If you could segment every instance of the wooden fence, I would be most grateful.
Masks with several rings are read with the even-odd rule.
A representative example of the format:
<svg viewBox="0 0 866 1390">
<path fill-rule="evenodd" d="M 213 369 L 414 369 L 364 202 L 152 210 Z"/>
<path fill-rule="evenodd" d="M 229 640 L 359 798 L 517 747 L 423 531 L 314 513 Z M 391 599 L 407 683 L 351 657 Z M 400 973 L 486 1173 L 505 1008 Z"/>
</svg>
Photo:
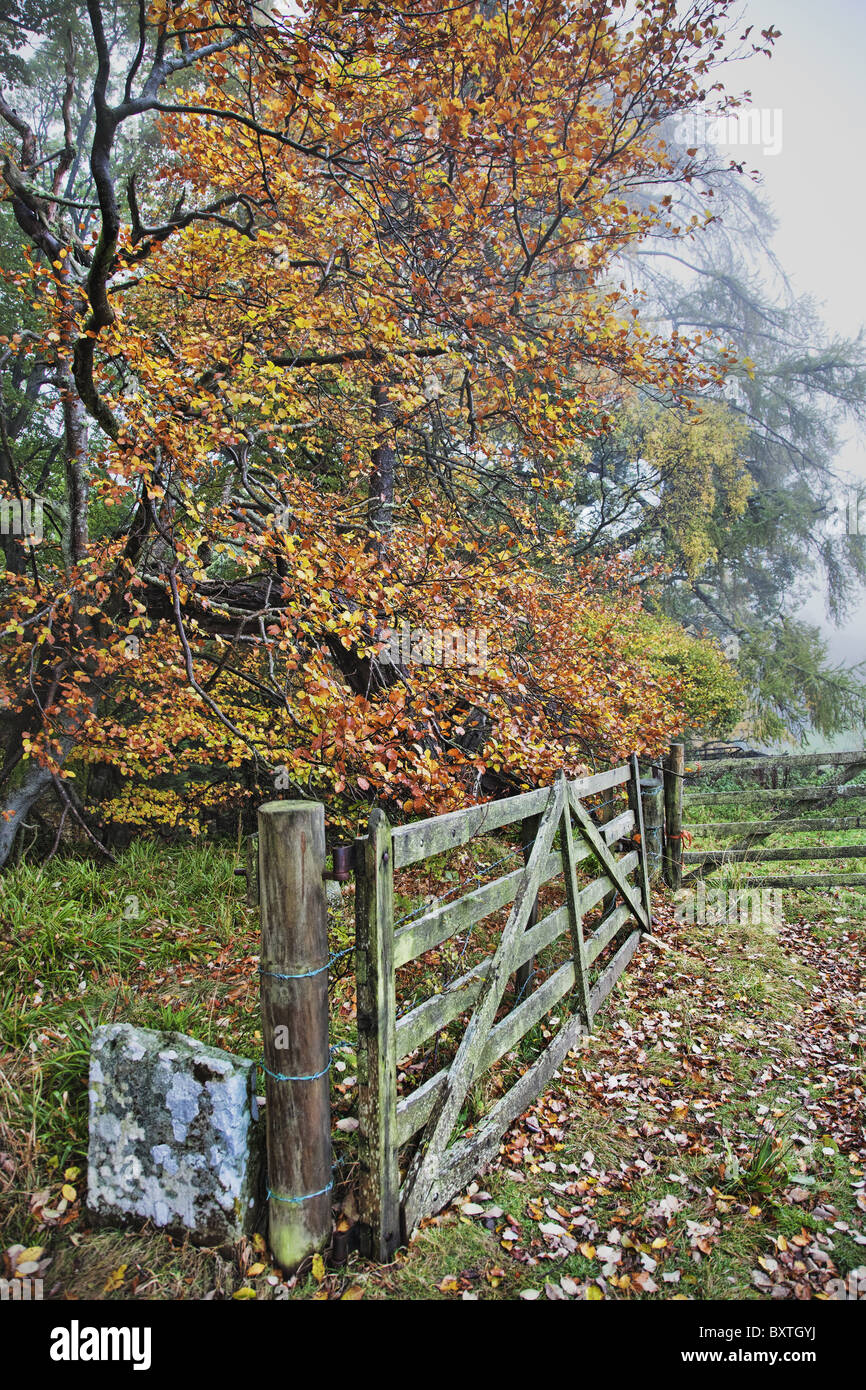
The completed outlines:
<svg viewBox="0 0 866 1390">
<path fill-rule="evenodd" d="M 356 841 L 356 960 L 359 1047 L 358 1070 L 361 1158 L 360 1213 L 362 1251 L 386 1261 L 424 1215 L 438 1210 L 496 1153 L 503 1133 L 540 1093 L 582 1035 L 589 1033 L 596 1013 L 635 953 L 642 931 L 651 928 L 650 868 L 645 846 L 639 765 L 634 757 L 629 764 L 571 782 L 562 777 L 553 787 L 394 828 L 380 810 L 371 814 L 367 835 Z M 437 903 L 395 930 L 394 873 L 511 825 L 520 827 L 525 863 L 449 903 Z M 449 986 L 398 1013 L 401 969 L 510 904 L 507 918 L 492 952 Z M 471 1087 L 575 989 L 577 1007 L 519 1077 L 469 1132 L 462 1132 L 461 1117 Z M 464 1017 L 459 1045 L 451 1059 L 408 1094 L 398 1090 L 398 1063 Z M 532 992 L 526 992 L 529 963 L 544 949 L 565 936 L 570 956 Z M 624 799 L 624 805 L 602 824 L 584 801 L 606 791 Z M 565 903 L 539 917 L 538 890 L 557 880 L 564 881 Z M 575 870 L 595 860 L 601 875 L 580 888 Z M 604 915 L 590 934 L 584 932 L 584 917 L 601 903 Z M 524 981 L 504 1008 L 508 981 Z"/>
<path fill-rule="evenodd" d="M 866 843 L 763 848 L 765 840 L 780 833 L 835 831 L 866 827 L 864 815 L 812 815 L 840 800 L 866 797 L 866 786 L 850 784 L 866 767 L 866 751 L 756 757 L 713 760 L 686 769 L 682 745 L 673 745 L 664 766 L 667 835 L 665 851 L 665 879 L 674 890 L 703 874 L 736 863 L 805 863 L 866 857 Z M 866 885 L 866 874 L 837 872 L 758 876 L 745 880 L 742 886 L 803 888 Z M 765 819 L 684 822 L 687 811 L 697 805 L 737 806 L 744 801 L 782 808 Z M 735 837 L 730 844 L 684 850 L 684 841 L 697 834 Z M 789 771 L 830 769 L 816 783 L 786 786 Z M 733 773 L 748 783 L 735 790 L 719 790 L 712 785 L 715 778 Z"/>
<path fill-rule="evenodd" d="M 273 802 L 260 808 L 257 862 L 248 858 L 248 899 L 261 904 L 262 948 L 260 961 L 268 1158 L 270 1244 L 279 1263 L 291 1270 L 330 1239 L 332 1191 L 327 983 L 329 965 L 324 879 L 355 876 L 358 1091 L 360 1154 L 359 1226 L 362 1251 L 386 1261 L 422 1218 L 442 1207 L 496 1154 L 505 1130 L 539 1095 L 593 1021 L 652 923 L 651 881 L 662 864 L 671 888 L 728 863 L 866 858 L 866 845 L 761 848 L 762 842 L 781 830 L 833 831 L 866 826 L 866 815 L 813 815 L 842 798 L 866 796 L 852 781 L 866 766 L 866 751 L 773 758 L 735 758 L 686 767 L 682 744 L 673 744 L 658 777 L 641 780 L 638 759 L 601 773 L 396 828 L 379 809 L 371 813 L 367 834 L 334 852 L 334 870 L 325 871 L 324 806 L 310 802 Z M 395 922 L 395 875 L 510 827 L 513 855 L 524 863 L 482 883 L 486 870 L 454 901 L 438 898 Z M 696 804 L 736 804 L 745 798 L 781 807 L 771 818 L 693 823 L 692 831 L 737 837 L 729 846 L 689 849 L 686 813 Z M 434 993 L 418 962 L 459 936 L 460 959 L 478 927 L 487 953 Z M 469 1129 L 465 1113 L 473 1088 L 504 1059 L 520 1069 L 517 1079 L 498 1069 L 496 1100 Z M 748 887 L 866 885 L 866 874 L 809 874 L 748 879 Z M 725 792 L 707 783 L 732 772 L 764 785 Z M 790 770 L 830 770 L 814 785 L 788 785 Z M 573 1009 L 554 1032 L 550 1015 L 573 993 Z M 413 979 L 416 996 L 406 1003 L 405 970 Z M 427 1044 L 424 1067 L 409 1061 Z M 531 1061 L 514 1057 L 520 1040 Z"/>
</svg>

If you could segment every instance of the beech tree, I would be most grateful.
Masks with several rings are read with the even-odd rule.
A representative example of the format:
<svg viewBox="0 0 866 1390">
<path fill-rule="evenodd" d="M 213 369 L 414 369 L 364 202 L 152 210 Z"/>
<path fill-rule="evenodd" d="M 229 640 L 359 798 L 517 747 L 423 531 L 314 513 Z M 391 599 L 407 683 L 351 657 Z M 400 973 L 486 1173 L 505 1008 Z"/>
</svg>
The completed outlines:
<svg viewBox="0 0 866 1390">
<path fill-rule="evenodd" d="M 2 442 L 4 499 L 44 505 L 43 537 L 7 534 L 2 638 L 4 723 L 2 863 L 28 810 L 48 788 L 86 826 L 77 784 L 89 764 L 113 765 L 136 789 L 135 820 L 196 825 L 209 806 L 244 793 L 242 770 L 301 794 L 343 797 L 343 814 L 372 798 L 405 812 L 435 809 L 585 765 L 586 757 L 660 746 L 681 720 L 675 677 L 666 685 L 618 645 L 616 615 L 641 601 L 628 575 L 612 564 L 590 574 L 569 558 L 570 449 L 607 426 L 627 390 L 663 390 L 686 408 L 731 365 L 723 352 L 709 365 L 688 338 L 644 326 L 636 299 L 608 275 L 622 249 L 661 229 L 672 238 L 700 225 L 699 213 L 680 226 L 651 188 L 696 176 L 689 157 L 675 167 L 657 125 L 722 88 L 712 70 L 726 61 L 727 0 L 473 4 L 438 9 L 309 2 L 284 18 L 241 4 L 164 2 L 112 12 L 113 38 L 101 0 L 87 0 L 85 30 L 69 34 L 61 118 L 35 130 L 13 86 L 0 97 L 9 143 L 2 171 L 25 262 L 5 271 L 35 321 L 5 335 L 3 362 L 63 433 L 48 465 L 23 464 L 7 437 Z M 491 643 L 484 663 L 430 664 L 382 656 L 404 621 L 423 632 L 484 631 Z M 182 801 L 158 780 L 168 767 L 197 777 Z M 88 154 L 81 160 L 73 116 L 85 81 Z M 606 603 L 604 640 L 587 642 L 585 614 Z"/>
</svg>

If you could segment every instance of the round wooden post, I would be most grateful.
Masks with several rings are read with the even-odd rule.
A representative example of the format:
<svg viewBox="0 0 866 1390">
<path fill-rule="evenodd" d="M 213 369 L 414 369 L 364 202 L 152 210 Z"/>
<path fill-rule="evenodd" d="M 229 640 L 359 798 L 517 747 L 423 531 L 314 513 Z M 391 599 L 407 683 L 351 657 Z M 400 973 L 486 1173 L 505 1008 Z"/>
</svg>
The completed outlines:
<svg viewBox="0 0 866 1390">
<path fill-rule="evenodd" d="M 648 871 L 650 880 L 655 881 L 661 872 L 662 862 L 663 817 L 663 788 L 661 779 L 653 778 L 643 778 L 640 783 L 640 789 L 643 817 Z"/>
<path fill-rule="evenodd" d="M 266 1112 L 269 1202 L 269 1244 L 276 1260 L 287 1273 L 328 1243 L 331 1232 L 331 1132 L 329 1094 L 329 1045 L 327 912 L 323 872 L 325 864 L 324 806 L 314 802 L 280 801 L 265 804 L 258 812 L 260 904 L 262 939 L 260 970 L 263 1051 L 266 1074 Z"/>
<path fill-rule="evenodd" d="M 672 743 L 664 764 L 664 789 L 666 834 L 665 839 L 665 882 L 674 892 L 682 887 L 683 782 L 685 765 L 684 743 Z"/>
</svg>

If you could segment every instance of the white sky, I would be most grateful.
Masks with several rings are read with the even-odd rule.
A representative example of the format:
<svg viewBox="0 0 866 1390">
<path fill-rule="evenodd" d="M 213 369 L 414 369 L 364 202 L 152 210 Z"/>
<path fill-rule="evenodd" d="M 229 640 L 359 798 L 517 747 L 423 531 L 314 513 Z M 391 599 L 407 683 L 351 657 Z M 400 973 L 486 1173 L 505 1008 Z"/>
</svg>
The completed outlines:
<svg viewBox="0 0 866 1390">
<path fill-rule="evenodd" d="M 782 31 L 771 59 L 756 57 L 728 70 L 727 87 L 731 91 L 750 90 L 754 107 L 782 110 L 783 137 L 781 154 L 766 157 L 760 148 L 749 147 L 747 165 L 762 173 L 765 192 L 780 221 L 773 246 L 796 291 L 816 299 L 829 332 L 853 338 L 866 322 L 863 263 L 866 196 L 864 189 L 864 63 L 866 59 L 866 0 L 744 0 L 743 16 L 759 30 L 773 25 Z M 826 620 L 822 596 L 816 595 L 801 615 L 825 628 L 833 659 L 852 665 L 866 658 L 866 595 L 844 628 L 833 629 Z M 841 470 L 866 478 L 866 441 L 852 437 L 838 461 Z"/>
</svg>

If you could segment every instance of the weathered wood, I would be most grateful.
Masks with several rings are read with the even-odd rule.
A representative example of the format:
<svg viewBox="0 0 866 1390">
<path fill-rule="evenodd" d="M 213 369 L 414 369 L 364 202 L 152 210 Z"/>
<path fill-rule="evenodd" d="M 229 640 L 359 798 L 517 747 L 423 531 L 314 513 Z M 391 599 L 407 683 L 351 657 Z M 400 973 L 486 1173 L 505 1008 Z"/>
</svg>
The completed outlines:
<svg viewBox="0 0 866 1390">
<path fill-rule="evenodd" d="M 669 752 L 664 761 L 664 792 L 666 829 L 665 844 L 665 881 L 672 890 L 677 891 L 682 885 L 683 821 L 683 777 L 685 762 L 684 745 L 680 743 L 671 743 Z"/>
<path fill-rule="evenodd" d="M 696 766 L 696 760 L 689 760 L 689 776 L 714 775 L 718 772 L 724 773 L 731 772 L 755 773 L 770 769 L 783 770 L 787 768 L 812 768 L 844 766 L 863 761 L 864 751 L 793 755 L 782 755 L 754 758 L 707 760 Z"/>
<path fill-rule="evenodd" d="M 542 812 L 549 801 L 550 788 L 541 789 L 453 812 L 395 828 L 392 833 L 395 870 L 461 846 L 478 834 L 486 834 Z"/>
<path fill-rule="evenodd" d="M 587 1028 L 591 1031 L 592 1024 L 581 906 L 576 880 L 576 859 L 572 832 L 568 792 L 564 788 L 561 830 L 561 840 L 563 852 L 566 898 L 572 942 L 572 960 L 581 1006 L 581 1013 Z"/>
<path fill-rule="evenodd" d="M 639 930 L 631 933 L 602 972 L 593 988 L 593 1008 L 595 1013 L 612 991 L 617 981 L 630 962 L 640 942 L 641 936 Z"/>
<path fill-rule="evenodd" d="M 616 909 L 605 917 L 587 942 L 587 963 L 591 965 L 625 925 L 634 917 L 627 904 Z"/>
<path fill-rule="evenodd" d="M 780 827 L 791 823 L 790 811 L 798 812 L 806 803 L 805 798 L 795 796 L 788 807 L 777 814 L 769 822 L 765 822 L 760 830 L 756 829 L 757 822 L 748 822 L 747 838 L 739 840 L 726 848 L 733 849 L 744 849 L 754 847 L 755 843 L 767 839 Z M 846 787 L 866 769 L 866 764 L 863 760 L 864 755 L 853 763 L 848 764 L 841 782 L 851 795 L 851 789 Z M 822 783 L 805 789 L 811 796 L 811 800 L 822 800 L 826 798 L 826 789 L 829 785 L 833 789 L 828 802 L 833 799 L 832 793 L 840 790 L 836 783 L 825 778 Z M 834 770 L 828 775 L 831 779 L 840 775 Z"/>
<path fill-rule="evenodd" d="M 394 950 L 395 968 L 399 968 L 463 930 L 467 930 L 488 915 L 513 901 L 524 872 L 524 868 L 518 868 L 450 903 L 439 906 L 398 930 L 395 935 Z M 629 835 L 634 826 L 633 814 L 627 810 L 601 830 L 607 844 L 611 844 Z M 551 852 L 542 870 L 538 886 L 554 880 L 562 871 L 562 856 L 559 850 Z M 590 858 L 590 849 L 582 844 L 575 846 L 576 860 Z"/>
<path fill-rule="evenodd" d="M 589 844 L 601 866 L 615 884 L 641 924 L 649 929 L 649 918 L 638 891 L 622 877 L 615 859 L 579 800 L 575 798 L 572 802 L 572 808 L 582 834 Z M 649 901 L 649 888 L 645 873 L 645 857 L 641 849 L 640 858 L 646 901 Z M 638 792 L 636 820 L 640 825 L 640 798 Z"/>
<path fill-rule="evenodd" d="M 662 865 L 664 822 L 664 790 L 662 780 L 657 778 L 645 778 L 640 781 L 641 793 L 641 807 L 644 829 L 647 867 L 647 872 L 651 884 L 661 875 Z"/>
<path fill-rule="evenodd" d="M 857 797 L 866 798 L 866 785 L 849 785 L 837 784 L 784 789 L 760 788 L 742 788 L 736 791 L 720 792 L 685 792 L 684 797 L 685 804 L 719 804 L 736 801 L 749 803 L 759 800 L 765 800 L 773 802 L 788 800 L 803 802 Z"/>
<path fill-rule="evenodd" d="M 397 1057 L 403 1059 L 473 1006 L 480 993 L 481 987 L 489 972 L 493 960 L 492 956 L 480 962 L 444 990 L 430 997 L 402 1016 L 397 1022 Z M 552 944 L 567 930 L 569 922 L 567 905 L 554 910 L 527 932 L 520 943 L 517 955 L 518 964 Z"/>
<path fill-rule="evenodd" d="M 579 897 L 579 911 L 585 916 L 588 911 L 600 901 L 608 896 L 615 897 L 617 892 L 616 884 L 612 879 L 605 875 L 594 880 L 581 890 Z M 640 857 L 639 852 L 634 850 L 617 861 L 618 869 L 617 878 L 628 875 L 640 864 Z"/>
<path fill-rule="evenodd" d="M 482 1075 L 515 1046 L 517 1042 L 564 998 L 574 988 L 576 979 L 573 960 L 565 963 L 539 987 L 537 991 L 514 1009 L 492 1029 L 484 1048 L 477 1075 Z M 426 1123 L 447 1078 L 448 1068 L 443 1068 L 408 1097 L 398 1102 L 398 1123 L 399 1143 L 404 1143 Z M 606 988 L 592 990 L 596 1008 L 600 1006 L 613 983 L 609 980 Z M 618 920 L 618 930 L 630 916 L 628 909 L 618 909 L 614 915 Z M 588 1011 L 592 1014 L 593 1008 L 591 1000 Z"/>
<path fill-rule="evenodd" d="M 252 835 L 247 838 L 245 844 L 246 894 L 246 904 L 252 907 L 259 906 L 259 866 L 258 835 Z"/>
<path fill-rule="evenodd" d="M 539 825 L 539 818 L 535 816 L 524 821 L 521 826 L 521 841 L 525 866 L 531 855 L 532 849 Z M 529 986 L 533 975 L 534 967 L 534 958 L 530 957 L 527 961 L 519 966 L 515 974 L 514 984 L 516 996 L 521 998 Z M 538 920 L 538 899 L 537 894 L 527 922 L 527 929 L 534 927 Z M 559 854 L 560 862 L 563 856 Z"/>
<path fill-rule="evenodd" d="M 465 844 L 477 834 L 489 832 L 542 813 L 549 799 L 549 787 L 453 812 L 395 828 L 393 832 L 394 868 L 398 869 Z M 600 793 L 627 781 L 629 768 L 623 766 L 572 781 L 569 786 L 576 796 L 585 797 Z"/>
<path fill-rule="evenodd" d="M 487 1071 L 498 1061 L 565 996 L 575 987 L 574 961 L 568 961 L 542 983 L 537 990 L 508 1013 L 491 1031 L 480 1058 L 476 1079 Z M 401 1144 L 426 1123 L 446 1082 L 448 1071 L 446 1066 L 420 1087 L 404 1102 L 398 1103 L 398 1131 Z"/>
<path fill-rule="evenodd" d="M 361 1252 L 385 1262 L 391 1259 L 401 1240 L 396 1108 L 396 1000 L 393 946 L 393 872 L 390 825 L 381 810 L 372 810 L 367 834 L 356 849 L 356 951 L 360 1165 L 359 1202 Z"/>
<path fill-rule="evenodd" d="M 811 846 L 764 848 L 740 848 L 703 850 L 687 852 L 683 857 L 686 864 L 722 865 L 726 863 L 749 862 L 780 862 L 823 859 L 866 858 L 866 844 L 841 846 Z"/>
<path fill-rule="evenodd" d="M 751 834 L 764 836 L 768 834 L 816 831 L 835 831 L 852 828 L 866 828 L 866 816 L 856 815 L 847 817 L 822 817 L 800 818 L 794 817 L 761 821 L 703 822 L 691 822 L 691 833 L 693 838 L 702 834 L 738 835 Z"/>
<path fill-rule="evenodd" d="M 630 759 L 631 776 L 628 785 L 629 801 L 635 816 L 636 828 L 641 857 L 641 886 L 645 917 L 646 929 L 652 931 L 652 905 L 648 861 L 646 850 L 645 829 L 643 820 L 642 799 L 640 793 L 640 770 L 638 756 L 634 753 Z"/>
<path fill-rule="evenodd" d="M 493 958 L 488 956 L 442 991 L 430 997 L 402 1016 L 397 1023 L 396 1055 L 398 1059 L 404 1058 L 471 1007 L 477 998 Z M 557 940 L 569 926 L 569 909 L 567 904 L 550 913 L 527 932 L 515 955 L 515 962 L 518 966 Z M 602 876 L 586 886 L 579 895 L 578 906 L 583 915 L 599 902 L 610 888 L 611 880 Z M 639 854 L 633 852 L 618 862 L 620 876 L 630 873 L 639 863 Z M 590 961 L 598 954 L 597 948 L 590 955 Z"/>
<path fill-rule="evenodd" d="M 832 887 L 866 886 L 866 874 L 853 874 L 829 873 L 783 876 L 770 876 L 745 879 L 739 886 L 743 888 L 764 887 L 785 887 L 806 890 L 820 889 Z"/>
<path fill-rule="evenodd" d="M 518 868 L 450 903 L 439 906 L 401 928 L 395 934 L 394 954 L 395 966 L 399 968 L 458 933 L 467 930 L 493 912 L 512 902 L 524 872 L 524 868 Z M 549 855 L 539 881 L 542 885 L 558 877 L 562 870 L 562 856 L 558 850 Z"/>
<path fill-rule="evenodd" d="M 370 1116 L 370 1062 L 362 1038 L 359 1050 L 359 1079 L 362 1092 L 362 1155 L 369 1172 L 391 1159 L 391 1191 L 397 1190 L 397 1149 L 409 1137 L 423 1130 L 402 1191 L 404 1232 L 430 1209 L 430 1195 L 452 1158 L 447 1146 L 469 1087 L 576 985 L 580 988 L 581 1012 L 589 1021 L 613 978 L 608 970 L 590 991 L 585 969 L 613 941 L 632 914 L 644 926 L 650 921 L 640 892 L 627 877 L 645 864 L 645 852 L 628 852 L 620 862 L 609 848 L 640 826 L 640 807 L 619 814 L 599 831 L 580 799 L 629 782 L 632 771 L 625 766 L 568 783 L 564 777 L 555 787 L 399 828 L 387 836 L 394 857 L 389 871 L 441 853 L 473 837 L 521 820 L 527 855 L 525 867 L 472 891 L 456 903 L 437 905 L 394 935 L 386 974 L 393 993 L 395 969 L 510 903 L 509 917 L 495 952 L 448 988 L 396 1020 L 396 1003 L 387 1011 L 393 1020 L 392 1063 L 379 1079 L 380 1092 L 393 1082 L 394 1100 L 389 1138 L 382 1138 L 382 1116 Z M 407 1097 L 396 1102 L 397 1061 L 469 1010 L 473 1010 L 453 1063 Z M 494 1026 L 494 1020 L 507 980 L 518 970 L 522 975 L 536 953 L 571 926 L 573 958 Z M 539 887 L 566 868 L 566 903 L 539 922 L 534 921 Z M 365 904 L 365 887 L 373 884 L 369 871 L 359 874 L 357 898 L 361 914 L 358 926 L 359 974 L 363 976 L 362 956 L 369 972 L 372 941 L 363 919 L 375 916 Z M 622 893 L 628 905 L 609 912 L 588 942 L 583 939 L 582 916 L 607 894 Z M 395 1244 L 376 1252 L 369 1209 L 386 1205 L 380 1176 L 366 1202 L 362 1196 L 362 1230 L 367 1227 L 366 1247 L 387 1259 Z M 593 854 L 604 872 L 579 890 L 575 867 Z M 364 980 L 358 978 L 359 1035 L 365 1032 Z M 580 839 L 573 836 L 567 806 L 573 798 Z M 561 825 L 562 852 L 553 852 L 553 839 Z M 380 1136 L 375 1159 L 363 1147 L 372 1148 L 374 1131 Z M 371 1026 L 379 1038 L 385 1022 L 379 1017 Z M 626 962 L 620 951 L 614 961 Z"/>
<path fill-rule="evenodd" d="M 322 875 L 325 864 L 324 806 L 313 802 L 276 801 L 262 806 L 258 812 L 261 909 L 261 1019 L 265 1070 L 269 1203 L 269 1244 L 280 1267 L 291 1272 L 308 1256 L 324 1248 L 331 1234 L 331 1161 L 329 1089 L 329 1042 L 327 909 Z"/>
<path fill-rule="evenodd" d="M 496 1104 L 474 1134 L 456 1144 L 444 1155 L 430 1192 L 430 1211 L 440 1210 L 496 1153 L 504 1131 L 544 1090 L 554 1074 L 585 1032 L 585 1027 L 580 1017 L 576 1014 L 559 1032 L 554 1040 L 527 1070 L 520 1079 Z M 633 932 L 593 990 L 591 1005 L 595 1014 L 634 954 L 640 939 L 640 932 Z"/>
<path fill-rule="evenodd" d="M 397 1023 L 397 1058 L 404 1058 L 474 1005 L 488 976 L 494 957 L 484 959 L 442 991 L 429 997 L 399 1019 Z M 568 907 L 564 905 L 546 916 L 534 927 L 527 931 L 516 952 L 514 964 L 519 965 L 558 939 L 569 926 Z"/>
<path fill-rule="evenodd" d="M 477 1004 L 451 1067 L 446 1085 L 432 1115 L 410 1168 L 405 1189 L 404 1206 L 407 1229 L 411 1229 L 429 1207 L 429 1195 L 443 1153 L 466 1095 L 474 1079 L 492 1022 L 499 1004 L 537 892 L 541 869 L 550 850 L 563 808 L 563 783 L 557 783 L 549 794 L 549 802 L 543 814 L 533 849 L 496 952 L 480 992 Z"/>
<path fill-rule="evenodd" d="M 569 791 L 571 795 L 584 799 L 625 784 L 628 780 L 630 774 L 628 766 L 624 764 L 605 771 L 569 781 Z"/>
</svg>

